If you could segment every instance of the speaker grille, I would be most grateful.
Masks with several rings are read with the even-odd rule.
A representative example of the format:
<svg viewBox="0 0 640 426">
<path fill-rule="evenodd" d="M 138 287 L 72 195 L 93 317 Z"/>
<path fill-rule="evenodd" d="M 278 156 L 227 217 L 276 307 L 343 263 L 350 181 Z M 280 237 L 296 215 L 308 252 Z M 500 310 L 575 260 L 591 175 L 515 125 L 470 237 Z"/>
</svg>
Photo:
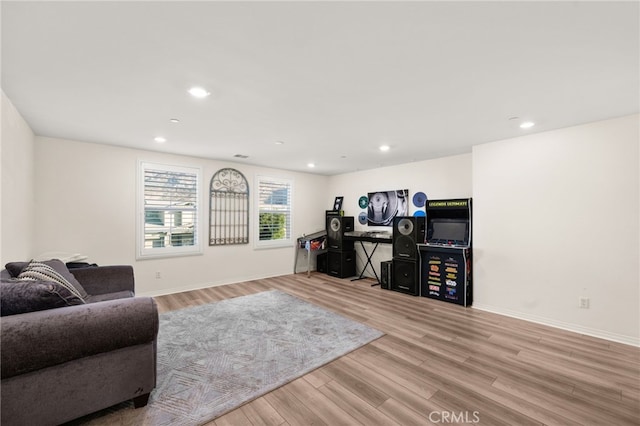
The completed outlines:
<svg viewBox="0 0 640 426">
<path fill-rule="evenodd" d="M 399 236 L 396 241 L 396 257 L 414 259 L 416 255 L 416 244 L 413 238 L 406 236 Z"/>
<path fill-rule="evenodd" d="M 407 218 L 403 218 L 398 221 L 397 225 L 398 231 L 401 235 L 408 236 L 412 234 L 413 232 L 414 226 L 412 220 L 411 220 Z"/>
<path fill-rule="evenodd" d="M 393 264 L 392 273 L 393 280 L 390 284 L 390 289 L 396 291 L 417 296 L 419 292 L 417 263 L 410 261 L 394 260 Z"/>
<path fill-rule="evenodd" d="M 350 216 L 327 216 L 326 221 L 327 241 L 329 250 L 353 250 L 354 246 L 354 241 L 345 241 L 343 237 L 345 232 L 353 231 L 354 225 L 354 217 Z"/>
<path fill-rule="evenodd" d="M 418 257 L 418 253 L 417 244 L 425 242 L 425 217 L 418 217 L 410 216 L 408 217 L 397 217 L 394 219 L 393 234 L 393 259 L 397 258 L 407 260 L 417 261 Z"/>
<path fill-rule="evenodd" d="M 330 251 L 328 253 L 328 274 L 340 278 L 345 278 L 355 276 L 355 251 Z"/>
</svg>

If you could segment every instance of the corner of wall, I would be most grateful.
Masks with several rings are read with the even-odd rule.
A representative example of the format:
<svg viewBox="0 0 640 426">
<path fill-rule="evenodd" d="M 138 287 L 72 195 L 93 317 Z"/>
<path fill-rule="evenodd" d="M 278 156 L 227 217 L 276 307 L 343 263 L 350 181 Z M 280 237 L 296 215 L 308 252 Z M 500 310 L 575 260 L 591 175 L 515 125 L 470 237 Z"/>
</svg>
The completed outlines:
<svg viewBox="0 0 640 426">
<path fill-rule="evenodd" d="M 34 218 L 35 202 L 34 192 L 35 186 L 35 135 L 28 124 L 2 90 L 0 107 L 1 117 L 0 154 L 1 174 L 2 179 L 0 187 L 0 227 L 2 238 L 0 244 L 0 259 L 3 264 L 9 261 L 27 259 L 33 255 Z"/>
</svg>

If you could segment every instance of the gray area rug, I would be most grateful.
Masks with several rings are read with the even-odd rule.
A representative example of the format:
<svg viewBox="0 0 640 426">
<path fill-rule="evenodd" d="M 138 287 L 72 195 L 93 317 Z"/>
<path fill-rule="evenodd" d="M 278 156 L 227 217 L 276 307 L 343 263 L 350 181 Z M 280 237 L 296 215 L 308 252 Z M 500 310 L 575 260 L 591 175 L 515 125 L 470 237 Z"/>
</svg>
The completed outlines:
<svg viewBox="0 0 640 426">
<path fill-rule="evenodd" d="M 200 425 L 299 377 L 382 336 L 382 332 L 277 290 L 273 290 L 161 314 L 158 341 L 158 383 L 147 406 L 136 410 L 129 404 L 111 409 L 109 413 L 88 420 L 90 424 Z"/>
</svg>

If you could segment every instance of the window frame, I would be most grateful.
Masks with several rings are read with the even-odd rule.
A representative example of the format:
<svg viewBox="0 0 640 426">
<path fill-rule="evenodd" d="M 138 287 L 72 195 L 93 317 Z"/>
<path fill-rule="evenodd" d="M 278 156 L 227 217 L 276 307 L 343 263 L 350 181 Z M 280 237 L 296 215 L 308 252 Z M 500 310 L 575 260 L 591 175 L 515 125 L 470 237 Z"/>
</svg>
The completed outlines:
<svg viewBox="0 0 640 426">
<path fill-rule="evenodd" d="M 202 233 L 202 178 L 203 174 L 202 167 L 198 166 L 170 164 L 139 160 L 137 170 L 137 192 L 136 196 L 137 214 L 136 239 L 136 259 L 139 260 L 186 256 L 199 255 L 203 254 Z M 146 221 L 145 206 L 145 170 L 158 170 L 168 172 L 195 174 L 196 203 L 195 214 L 194 234 L 193 237 L 194 241 L 193 245 L 145 248 L 145 225 Z"/>
<path fill-rule="evenodd" d="M 254 190 L 255 196 L 254 201 L 255 209 L 253 225 L 254 237 L 254 249 L 264 249 L 292 247 L 294 243 L 294 222 L 293 218 L 294 204 L 294 180 L 290 178 L 286 178 L 269 175 L 255 175 Z M 260 240 L 260 215 L 262 211 L 262 204 L 260 198 L 261 186 L 262 182 L 269 182 L 288 185 L 289 191 L 288 215 L 289 217 L 288 234 L 287 238 L 275 240 Z"/>
</svg>

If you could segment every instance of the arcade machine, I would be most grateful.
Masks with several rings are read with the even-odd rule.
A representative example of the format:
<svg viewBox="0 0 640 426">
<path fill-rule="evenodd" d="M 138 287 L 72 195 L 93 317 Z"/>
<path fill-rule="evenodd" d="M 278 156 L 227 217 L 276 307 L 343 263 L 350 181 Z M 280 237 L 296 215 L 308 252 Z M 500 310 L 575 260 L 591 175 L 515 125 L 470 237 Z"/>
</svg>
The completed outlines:
<svg viewBox="0 0 640 426">
<path fill-rule="evenodd" d="M 466 306 L 471 306 L 473 297 L 471 264 L 472 252 L 472 198 L 458 199 L 428 200 L 426 208 L 426 244 L 418 244 L 420 255 L 420 274 L 421 296 Z"/>
</svg>

